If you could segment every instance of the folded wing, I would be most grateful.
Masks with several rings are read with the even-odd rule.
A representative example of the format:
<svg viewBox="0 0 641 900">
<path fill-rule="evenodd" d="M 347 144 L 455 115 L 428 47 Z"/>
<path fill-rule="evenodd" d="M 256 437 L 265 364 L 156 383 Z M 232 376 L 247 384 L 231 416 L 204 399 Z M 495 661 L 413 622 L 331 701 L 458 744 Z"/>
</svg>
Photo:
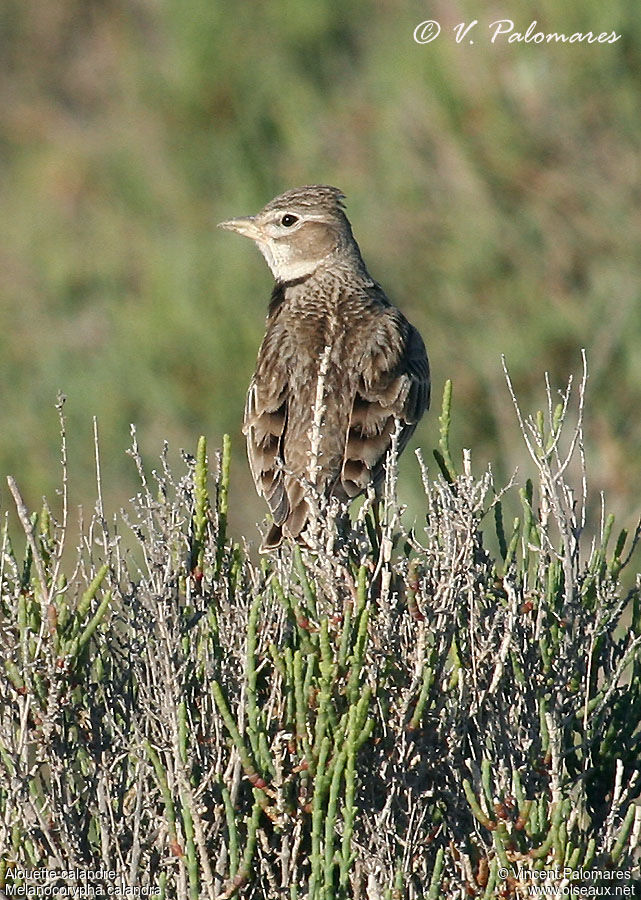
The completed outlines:
<svg viewBox="0 0 641 900">
<path fill-rule="evenodd" d="M 267 501 L 274 523 L 263 544 L 263 549 L 278 546 L 282 537 L 282 527 L 290 513 L 290 500 L 287 493 L 284 474 L 282 467 L 284 437 L 287 424 L 288 406 L 288 382 L 286 362 L 279 352 L 279 334 L 268 332 L 260 352 L 256 372 L 250 384 L 245 405 L 244 429 L 247 439 L 247 449 L 250 468 L 258 492 Z"/>
<path fill-rule="evenodd" d="M 392 306 L 384 311 L 360 362 L 360 372 L 353 402 L 340 481 L 334 490 L 351 498 L 363 492 L 371 482 L 378 487 L 383 476 L 385 459 L 390 447 L 397 420 L 400 425 L 398 452 L 402 452 L 421 417 L 429 405 L 430 393 L 430 378 L 429 365 L 423 341 L 418 331 Z"/>
</svg>

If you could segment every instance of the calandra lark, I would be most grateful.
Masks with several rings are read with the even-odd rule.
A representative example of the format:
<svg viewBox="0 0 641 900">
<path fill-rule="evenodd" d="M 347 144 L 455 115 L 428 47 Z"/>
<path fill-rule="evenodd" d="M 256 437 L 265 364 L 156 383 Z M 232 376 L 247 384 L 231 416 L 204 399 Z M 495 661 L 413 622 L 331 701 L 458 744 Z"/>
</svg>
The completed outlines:
<svg viewBox="0 0 641 900">
<path fill-rule="evenodd" d="M 343 207 L 344 195 L 335 187 L 315 185 L 290 190 L 272 200 L 256 215 L 223 221 L 220 226 L 251 238 L 262 252 L 275 278 L 267 319 L 267 327 L 248 392 L 244 420 L 249 462 L 258 493 L 266 499 L 274 521 L 260 549 L 267 550 L 279 546 L 284 536 L 301 540 L 310 516 L 309 482 L 313 427 L 321 372 L 323 417 L 316 434 L 316 488 L 326 496 L 347 500 L 364 492 L 370 483 L 378 488 L 383 480 L 385 459 L 398 421 L 400 428 L 398 447 L 402 451 L 430 401 L 430 373 L 425 347 L 420 334 L 391 302 L 367 271 Z"/>
</svg>

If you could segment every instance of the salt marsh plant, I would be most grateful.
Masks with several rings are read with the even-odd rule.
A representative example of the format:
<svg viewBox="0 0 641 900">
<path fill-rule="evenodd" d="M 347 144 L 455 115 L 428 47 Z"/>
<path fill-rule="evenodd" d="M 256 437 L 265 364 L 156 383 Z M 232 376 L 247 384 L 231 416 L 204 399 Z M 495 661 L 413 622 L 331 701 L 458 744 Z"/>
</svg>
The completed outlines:
<svg viewBox="0 0 641 900">
<path fill-rule="evenodd" d="M 527 896 L 528 887 L 545 871 L 557 887 L 615 879 L 632 886 L 638 878 L 640 830 L 641 607 L 639 581 L 628 574 L 637 537 L 615 532 L 611 516 L 590 523 L 583 449 L 584 376 L 576 391 L 570 382 L 557 399 L 548 384 L 548 410 L 528 418 L 513 400 L 529 454 L 530 478 L 498 490 L 490 470 L 475 476 L 469 453 L 458 463 L 449 446 L 451 387 L 446 388 L 434 472 L 418 453 L 424 500 L 422 519 L 409 529 L 396 496 L 394 459 L 390 460 L 382 504 L 368 497 L 349 527 L 337 506 L 320 503 L 313 547 L 289 547 L 256 563 L 246 541 L 234 542 L 227 533 L 230 441 L 210 460 L 204 438 L 177 478 L 162 455 L 158 468 L 147 475 L 133 434 L 131 453 L 140 476 L 140 489 L 127 511 L 108 520 L 100 499 L 83 532 L 73 572 L 63 575 L 68 513 L 56 518 L 46 502 L 38 515 L 27 513 L 15 482 L 10 485 L 26 541 L 24 551 L 11 542 L 5 520 L 1 561 L 2 705 L 0 711 L 0 885 L 31 883 L 24 871 L 47 866 L 49 884 L 61 886 L 94 873 L 93 888 L 180 898 L 298 898 L 308 900 L 425 900 Z"/>
</svg>

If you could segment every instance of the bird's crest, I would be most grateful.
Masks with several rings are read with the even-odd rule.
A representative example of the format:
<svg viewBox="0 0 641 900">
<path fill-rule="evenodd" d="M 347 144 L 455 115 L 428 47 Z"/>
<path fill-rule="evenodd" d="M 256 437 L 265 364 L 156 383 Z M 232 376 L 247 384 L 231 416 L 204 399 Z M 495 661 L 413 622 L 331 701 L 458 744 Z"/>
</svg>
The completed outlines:
<svg viewBox="0 0 641 900">
<path fill-rule="evenodd" d="M 340 189 L 327 185 L 309 185 L 289 190 L 276 197 L 265 206 L 263 211 L 288 207 L 294 207 L 311 210 L 320 207 L 324 209 L 330 208 L 338 210 L 344 210 L 345 196 Z"/>
</svg>

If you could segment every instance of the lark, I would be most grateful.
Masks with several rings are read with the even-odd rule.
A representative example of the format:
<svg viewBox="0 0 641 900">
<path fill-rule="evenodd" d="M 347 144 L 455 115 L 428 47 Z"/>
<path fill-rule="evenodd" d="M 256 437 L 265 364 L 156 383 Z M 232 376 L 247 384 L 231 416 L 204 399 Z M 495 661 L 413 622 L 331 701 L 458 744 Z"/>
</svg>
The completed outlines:
<svg viewBox="0 0 641 900">
<path fill-rule="evenodd" d="M 339 189 L 322 184 L 291 189 L 272 200 L 256 215 L 223 221 L 220 226 L 252 239 L 265 258 L 275 280 L 268 311 L 266 330 L 247 395 L 244 424 L 250 468 L 258 493 L 266 499 L 273 521 L 260 550 L 268 551 L 279 546 L 284 537 L 303 541 L 312 511 L 310 489 L 310 459 L 317 459 L 313 481 L 320 494 L 346 501 L 365 492 L 370 484 L 379 490 L 384 478 L 386 458 L 396 430 L 400 454 L 430 402 L 430 369 L 422 337 L 368 273 L 344 209 L 345 198 Z M 319 396 L 322 400 L 322 420 L 313 439 Z"/>
</svg>

